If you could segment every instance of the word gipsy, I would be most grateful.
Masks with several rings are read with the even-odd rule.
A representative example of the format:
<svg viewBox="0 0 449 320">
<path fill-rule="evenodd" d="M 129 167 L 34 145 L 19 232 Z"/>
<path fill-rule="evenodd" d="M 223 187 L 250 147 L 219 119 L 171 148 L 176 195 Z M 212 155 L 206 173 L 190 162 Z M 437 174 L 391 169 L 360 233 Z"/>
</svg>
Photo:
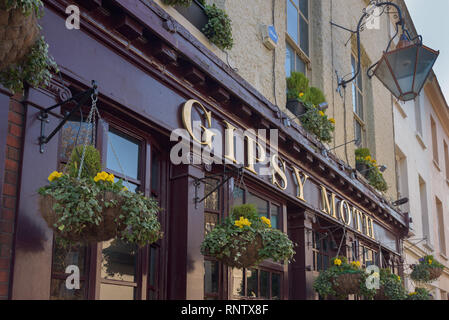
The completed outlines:
<svg viewBox="0 0 449 320">
<path fill-rule="evenodd" d="M 286 191 L 288 187 L 287 169 L 286 164 L 279 156 L 277 146 L 277 130 L 270 130 L 270 147 L 266 148 L 266 135 L 264 130 L 258 130 L 257 136 L 254 130 L 241 131 L 227 121 L 223 121 L 224 129 L 225 153 L 222 153 L 222 139 L 220 131 L 212 128 L 212 114 L 199 102 L 195 100 L 189 100 L 183 105 L 182 114 L 182 121 L 185 129 L 175 129 L 171 136 L 171 141 L 177 141 L 182 138 L 171 150 L 170 157 L 173 164 L 190 164 L 190 146 L 193 139 L 193 153 L 201 156 L 200 162 L 193 164 L 210 163 L 223 164 L 223 158 L 226 163 L 239 164 L 246 164 L 245 169 L 257 175 L 268 175 L 272 184 L 281 190 Z M 321 199 L 321 208 L 322 212 L 361 233 L 375 240 L 374 231 L 374 223 L 372 218 L 345 200 L 338 200 L 335 193 L 329 194 L 325 186 L 320 185 Z M 310 177 L 299 168 L 292 166 L 293 172 L 293 180 L 296 187 L 296 198 L 306 203 L 304 191 Z M 194 106 L 198 107 L 198 113 L 204 121 L 193 121 L 192 110 Z M 257 173 L 255 164 L 260 165 Z"/>
</svg>

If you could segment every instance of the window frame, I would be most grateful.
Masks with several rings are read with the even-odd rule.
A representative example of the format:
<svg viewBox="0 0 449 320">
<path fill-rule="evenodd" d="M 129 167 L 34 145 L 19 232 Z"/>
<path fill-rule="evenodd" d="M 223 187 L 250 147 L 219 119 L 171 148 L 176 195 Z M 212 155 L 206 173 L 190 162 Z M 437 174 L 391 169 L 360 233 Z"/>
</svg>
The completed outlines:
<svg viewBox="0 0 449 320">
<path fill-rule="evenodd" d="M 355 144 L 359 147 L 363 147 L 366 146 L 366 133 L 365 110 L 365 98 L 363 84 L 364 83 L 363 78 L 364 69 L 362 65 L 361 66 L 360 74 L 351 82 L 352 88 L 352 102 L 353 108 L 352 108 L 354 119 L 354 138 L 357 139 L 357 125 L 359 125 L 361 130 L 360 140 L 358 140 L 358 144 Z M 356 67 L 358 63 L 358 59 L 355 53 L 351 51 L 351 61 L 352 75 L 354 76 L 356 71 Z M 358 78 L 361 77 L 363 82 L 359 84 Z M 361 107 L 359 104 L 359 95 L 361 96 Z M 354 105 L 354 102 L 357 102 L 357 105 Z"/>
<path fill-rule="evenodd" d="M 300 9 L 296 5 L 293 0 L 286 0 L 286 6 L 285 10 L 286 20 L 286 30 L 285 34 L 286 38 L 286 53 L 287 51 L 287 44 L 291 47 L 295 56 L 294 62 L 295 66 L 290 68 L 293 73 L 298 70 L 296 67 L 296 55 L 305 65 L 305 75 L 307 76 L 311 63 L 310 53 L 311 47 L 311 36 L 310 9 L 310 0 L 306 0 L 308 8 L 308 18 L 306 18 Z M 300 42 L 298 43 L 289 35 L 288 30 L 288 9 L 287 2 L 291 2 L 291 4 L 296 8 L 297 12 L 298 40 Z M 302 17 L 308 26 L 308 44 L 309 54 L 306 54 L 300 46 L 301 40 L 300 17 Z"/>
</svg>

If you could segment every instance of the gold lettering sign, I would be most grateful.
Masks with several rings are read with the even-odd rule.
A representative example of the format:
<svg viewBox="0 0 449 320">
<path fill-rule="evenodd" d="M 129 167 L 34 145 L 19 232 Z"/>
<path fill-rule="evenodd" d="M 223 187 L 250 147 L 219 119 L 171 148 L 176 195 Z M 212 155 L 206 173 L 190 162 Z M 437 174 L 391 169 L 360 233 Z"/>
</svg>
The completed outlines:
<svg viewBox="0 0 449 320">
<path fill-rule="evenodd" d="M 340 203 L 339 210 L 341 219 L 346 225 L 350 226 L 352 221 L 352 211 L 347 202 L 345 201 L 347 200 L 342 200 Z"/>
<path fill-rule="evenodd" d="M 225 158 L 233 162 L 233 163 L 237 163 L 237 161 L 235 158 L 234 136 L 234 132 L 236 129 L 235 127 L 226 121 L 222 121 L 224 122 L 226 126 L 225 133 Z"/>
<path fill-rule="evenodd" d="M 298 168 L 294 167 L 293 167 L 295 174 L 296 180 L 298 184 L 298 189 L 297 198 L 305 202 L 307 202 L 304 197 L 304 186 L 307 181 L 309 177 L 308 175 L 300 171 Z M 302 180 L 301 176 L 301 174 L 304 178 Z"/>
<path fill-rule="evenodd" d="M 202 145 L 206 145 L 212 148 L 212 138 L 215 134 L 210 130 L 202 125 L 200 126 L 204 131 L 205 140 L 204 142 L 196 137 L 193 132 L 192 123 L 192 109 L 195 104 L 199 106 L 203 111 L 207 121 L 209 128 L 211 128 L 211 112 L 206 109 L 199 101 L 192 99 L 186 102 L 183 107 L 182 117 L 183 125 L 190 135 L 194 140 Z"/>
<path fill-rule="evenodd" d="M 255 131 L 251 130 L 246 131 L 249 132 L 244 136 L 247 140 L 247 154 L 248 166 L 245 168 L 257 175 L 257 172 L 255 171 L 254 164 L 257 162 L 261 162 L 265 161 L 266 157 L 265 149 L 263 147 L 257 140 L 251 136 L 255 136 Z M 257 157 L 255 153 L 259 150 L 260 156 L 261 157 Z"/>
<path fill-rule="evenodd" d="M 333 192 L 331 195 L 331 199 L 332 203 L 330 205 L 329 200 L 329 198 L 327 193 L 327 189 L 323 186 L 321 186 L 321 191 L 322 207 L 322 211 L 336 219 L 337 219 L 336 210 L 335 199 L 335 195 Z"/>
<path fill-rule="evenodd" d="M 287 178 L 285 172 L 285 162 L 279 159 L 278 155 L 274 154 L 271 159 L 271 164 L 273 168 L 272 177 L 272 183 L 274 184 L 282 190 L 286 190 L 287 186 Z M 278 180 L 276 176 L 277 173 L 281 178 L 283 183 L 282 185 Z M 279 164 L 279 160 L 282 165 L 282 170 L 280 169 Z"/>
</svg>

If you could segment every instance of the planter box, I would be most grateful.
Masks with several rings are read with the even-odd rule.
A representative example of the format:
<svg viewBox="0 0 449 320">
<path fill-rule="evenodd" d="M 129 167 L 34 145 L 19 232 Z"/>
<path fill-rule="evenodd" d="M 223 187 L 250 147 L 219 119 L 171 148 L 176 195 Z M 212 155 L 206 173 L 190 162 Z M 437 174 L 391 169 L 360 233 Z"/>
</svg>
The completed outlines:
<svg viewBox="0 0 449 320">
<path fill-rule="evenodd" d="M 190 6 L 186 7 L 178 5 L 174 6 L 175 9 L 188 20 L 198 29 L 202 31 L 203 27 L 207 24 L 208 20 L 207 14 L 206 16 L 203 6 L 198 2 L 199 1 L 194 0 Z"/>
<path fill-rule="evenodd" d="M 360 172 L 362 175 L 366 177 L 369 171 L 368 171 L 370 167 L 366 164 L 361 162 L 356 162 L 356 170 Z"/>
<path fill-rule="evenodd" d="M 297 100 L 288 100 L 286 106 L 286 108 L 290 111 L 297 117 L 301 116 L 302 115 L 306 112 L 306 109 L 302 102 L 301 102 Z"/>
</svg>

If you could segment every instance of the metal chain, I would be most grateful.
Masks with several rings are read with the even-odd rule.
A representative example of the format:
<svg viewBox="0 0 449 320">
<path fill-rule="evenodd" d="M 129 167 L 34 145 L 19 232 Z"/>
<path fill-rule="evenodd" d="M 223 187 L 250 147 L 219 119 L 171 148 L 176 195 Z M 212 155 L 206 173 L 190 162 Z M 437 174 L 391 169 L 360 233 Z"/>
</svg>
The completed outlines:
<svg viewBox="0 0 449 320">
<path fill-rule="evenodd" d="M 82 170 L 84 163 L 85 155 L 88 143 L 88 138 L 90 134 L 88 133 L 93 132 L 92 119 L 94 111 L 95 108 L 96 110 L 96 101 L 97 100 L 92 97 L 92 106 L 87 119 L 88 128 L 86 131 L 84 138 L 83 146 L 83 150 L 77 177 L 78 181 L 80 179 Z"/>
</svg>

